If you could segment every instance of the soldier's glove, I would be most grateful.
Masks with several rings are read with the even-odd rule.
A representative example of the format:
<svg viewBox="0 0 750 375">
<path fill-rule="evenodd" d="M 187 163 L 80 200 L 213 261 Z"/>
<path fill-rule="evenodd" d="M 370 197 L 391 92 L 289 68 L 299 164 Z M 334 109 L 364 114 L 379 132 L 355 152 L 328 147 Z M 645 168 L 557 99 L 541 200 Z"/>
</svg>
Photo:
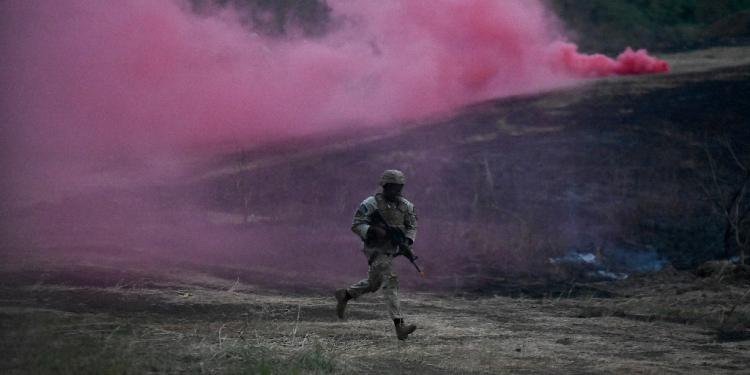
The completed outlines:
<svg viewBox="0 0 750 375">
<path fill-rule="evenodd" d="M 368 230 L 367 234 L 367 238 L 371 240 L 381 240 L 387 238 L 387 233 L 385 227 L 380 224 L 378 225 L 371 225 Z"/>
</svg>

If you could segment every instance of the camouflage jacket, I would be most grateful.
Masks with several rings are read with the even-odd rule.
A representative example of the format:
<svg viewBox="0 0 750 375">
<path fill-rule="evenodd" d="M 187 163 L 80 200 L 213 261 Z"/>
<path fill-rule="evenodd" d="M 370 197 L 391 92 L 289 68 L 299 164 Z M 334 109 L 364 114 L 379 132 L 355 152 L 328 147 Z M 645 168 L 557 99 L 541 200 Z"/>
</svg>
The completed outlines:
<svg viewBox="0 0 750 375">
<path fill-rule="evenodd" d="M 394 254 L 398 251 L 397 246 L 386 239 L 379 241 L 367 238 L 367 233 L 370 226 L 370 219 L 369 215 L 376 209 L 378 209 L 390 225 L 400 227 L 404 232 L 407 238 L 414 242 L 416 238 L 417 228 L 417 216 L 414 209 L 414 205 L 406 199 L 401 198 L 396 202 L 391 202 L 385 199 L 379 193 L 364 200 L 356 211 L 351 226 L 352 231 L 362 239 L 362 250 L 368 258 L 375 253 Z"/>
</svg>

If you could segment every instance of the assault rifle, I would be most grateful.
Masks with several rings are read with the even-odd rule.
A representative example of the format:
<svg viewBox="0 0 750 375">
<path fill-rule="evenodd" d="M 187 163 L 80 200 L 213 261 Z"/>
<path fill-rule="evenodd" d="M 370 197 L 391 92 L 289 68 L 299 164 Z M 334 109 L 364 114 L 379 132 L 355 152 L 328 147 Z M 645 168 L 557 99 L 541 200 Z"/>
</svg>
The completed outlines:
<svg viewBox="0 0 750 375">
<path fill-rule="evenodd" d="M 382 215 L 380 211 L 376 209 L 374 212 L 369 215 L 371 220 L 371 225 L 377 225 L 381 223 L 386 226 L 386 232 L 391 243 L 398 246 L 399 250 L 396 256 L 401 255 L 405 256 L 415 267 L 421 276 L 423 277 L 424 273 L 416 263 L 416 259 L 418 258 L 411 247 L 406 243 L 406 236 L 402 229 L 397 226 L 390 226 Z"/>
</svg>

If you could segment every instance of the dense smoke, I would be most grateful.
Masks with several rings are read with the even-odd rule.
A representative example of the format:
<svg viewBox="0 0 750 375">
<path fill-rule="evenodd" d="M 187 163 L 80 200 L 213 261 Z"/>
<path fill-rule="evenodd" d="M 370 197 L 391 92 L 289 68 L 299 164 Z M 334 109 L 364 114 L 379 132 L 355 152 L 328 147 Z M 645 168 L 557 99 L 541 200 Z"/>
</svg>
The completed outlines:
<svg viewBox="0 0 750 375">
<path fill-rule="evenodd" d="M 189 172 L 183 167 L 202 155 L 196 149 L 214 151 L 357 126 L 381 126 L 447 113 L 466 104 L 497 97 L 536 92 L 575 84 L 585 77 L 667 71 L 667 64 L 640 51 L 626 51 L 617 59 L 579 54 L 564 38 L 557 19 L 536 0 L 446 0 L 328 1 L 332 11 L 326 34 L 303 38 L 289 29 L 288 35 L 270 37 L 255 33 L 239 9 L 217 6 L 213 12 L 195 13 L 189 1 L 162 1 L 10 0 L 1 4 L 2 19 L 2 124 L 5 203 L 13 207 L 41 201 L 57 202 L 66 195 L 98 187 L 146 186 L 173 181 Z M 150 216 L 150 212 L 131 213 L 131 209 L 158 210 L 159 204 L 126 205 L 130 209 L 118 218 L 118 226 L 134 226 L 132 222 Z M 9 238 L 41 236 L 27 223 L 5 228 Z M 45 216 L 45 220 L 75 223 L 87 212 L 106 210 L 93 207 L 61 216 Z"/>
<path fill-rule="evenodd" d="M 574 45 L 562 42 L 555 18 L 536 1 L 496 0 L 451 1 L 332 1 L 334 25 L 326 36 L 315 38 L 266 38 L 252 32 L 229 7 L 211 17 L 192 14 L 189 5 L 178 1 L 64 2 L 38 1 L 6 1 L 4 104 L 12 116 L 6 125 L 18 129 L 20 140 L 47 149 L 88 147 L 86 151 L 99 152 L 136 145 L 190 144 L 214 142 L 262 140 L 309 133 L 356 123 L 390 123 L 448 111 L 479 100 L 547 89 L 570 83 L 579 77 L 666 71 L 666 64 L 639 52 L 627 51 L 616 61 L 606 57 L 576 54 Z"/>
</svg>

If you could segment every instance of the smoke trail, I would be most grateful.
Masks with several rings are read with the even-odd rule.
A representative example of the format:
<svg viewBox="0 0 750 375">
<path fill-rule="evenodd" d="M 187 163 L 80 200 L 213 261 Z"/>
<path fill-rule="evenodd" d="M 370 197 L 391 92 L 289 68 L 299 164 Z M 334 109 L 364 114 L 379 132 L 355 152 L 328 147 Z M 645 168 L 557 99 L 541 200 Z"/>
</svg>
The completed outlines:
<svg viewBox="0 0 750 375">
<path fill-rule="evenodd" d="M 577 53 L 577 46 L 570 44 L 556 44 L 557 54 L 556 62 L 567 71 L 582 77 L 594 77 L 612 75 L 631 75 L 657 73 L 669 71 L 669 65 L 664 61 L 648 56 L 646 50 L 633 51 L 631 48 L 628 48 L 614 60 L 601 54 L 587 55 Z"/>
</svg>

